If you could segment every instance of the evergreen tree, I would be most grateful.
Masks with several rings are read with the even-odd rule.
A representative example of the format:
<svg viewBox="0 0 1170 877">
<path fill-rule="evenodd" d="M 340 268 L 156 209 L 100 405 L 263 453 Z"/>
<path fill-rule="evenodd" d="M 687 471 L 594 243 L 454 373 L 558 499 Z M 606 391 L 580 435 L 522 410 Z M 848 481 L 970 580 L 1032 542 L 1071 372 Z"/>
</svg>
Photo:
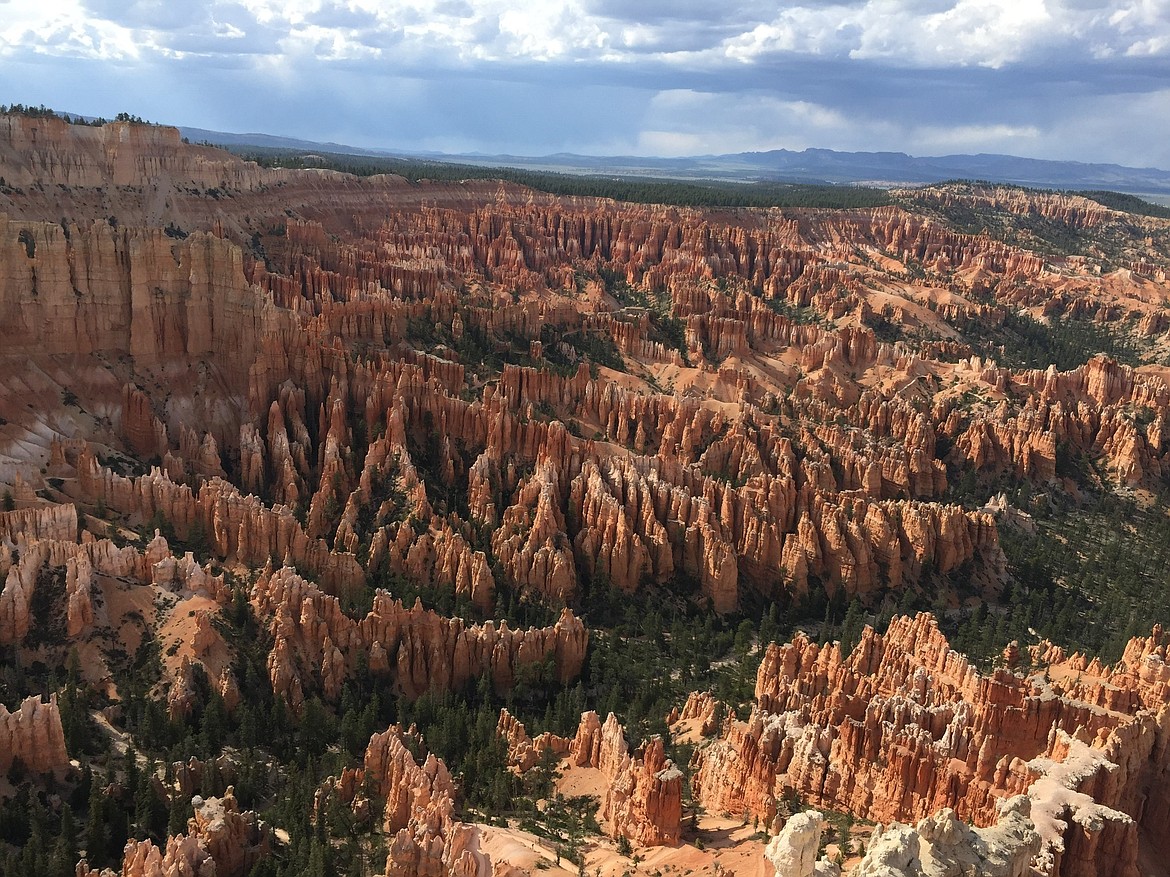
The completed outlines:
<svg viewBox="0 0 1170 877">
<path fill-rule="evenodd" d="M 164 810 L 154 790 L 154 764 L 150 763 L 147 770 L 140 773 L 137 786 L 134 792 L 135 822 L 135 837 L 141 840 L 151 837 L 161 839 L 162 835 Z"/>
<path fill-rule="evenodd" d="M 106 818 L 106 800 L 103 783 L 96 777 L 92 777 L 90 793 L 87 805 L 88 816 L 85 832 L 87 858 L 91 866 L 98 867 L 110 863 L 109 855 L 110 847 L 110 830 Z"/>
<path fill-rule="evenodd" d="M 50 869 L 51 877 L 72 877 L 75 871 L 75 866 L 79 859 L 79 853 L 77 832 L 72 810 L 68 804 L 64 804 L 62 808 L 58 836 L 53 852 Z"/>
</svg>

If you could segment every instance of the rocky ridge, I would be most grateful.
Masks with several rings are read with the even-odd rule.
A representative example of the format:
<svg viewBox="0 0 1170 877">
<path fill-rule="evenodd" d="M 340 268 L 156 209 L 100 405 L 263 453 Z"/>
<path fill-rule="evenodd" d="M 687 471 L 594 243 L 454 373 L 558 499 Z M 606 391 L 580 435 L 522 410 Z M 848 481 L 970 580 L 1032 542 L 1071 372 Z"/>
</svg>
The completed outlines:
<svg viewBox="0 0 1170 877">
<path fill-rule="evenodd" d="M 1051 648 L 1035 651 L 1039 670 L 1030 675 L 1002 669 L 983 677 L 960 655 L 950 650 L 933 617 L 925 614 L 894 620 L 885 636 L 868 629 L 847 659 L 835 643 L 823 648 L 801 636 L 785 646 L 769 646 L 757 676 L 755 709 L 747 723 L 729 717 L 713 744 L 695 753 L 694 795 L 709 809 L 752 815 L 767 823 L 776 816 L 776 799 L 788 790 L 813 803 L 883 822 L 926 818 L 946 807 L 979 826 L 994 825 L 1006 798 L 1030 795 L 1032 816 L 1044 844 L 1037 857 L 1046 874 L 1137 874 L 1138 828 L 1144 818 L 1160 819 L 1164 807 L 1157 779 L 1167 769 L 1162 754 L 1152 743 L 1167 717 L 1163 632 L 1132 640 L 1121 663 L 1109 669 Z"/>
</svg>

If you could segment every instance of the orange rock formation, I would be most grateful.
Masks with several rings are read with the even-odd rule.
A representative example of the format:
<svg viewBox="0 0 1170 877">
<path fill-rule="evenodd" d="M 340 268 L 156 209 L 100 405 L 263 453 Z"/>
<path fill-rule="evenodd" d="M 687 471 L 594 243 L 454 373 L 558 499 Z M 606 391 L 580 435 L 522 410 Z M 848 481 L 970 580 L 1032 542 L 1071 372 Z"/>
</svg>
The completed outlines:
<svg viewBox="0 0 1170 877">
<path fill-rule="evenodd" d="M 682 772 L 666 757 L 662 739 L 656 736 L 645 743 L 640 753 L 629 753 L 623 727 L 612 712 L 603 725 L 595 711 L 583 712 L 576 734 L 571 740 L 545 732 L 533 740 L 528 737 L 524 726 L 505 710 L 501 714 L 497 731 L 507 741 L 509 762 L 522 772 L 534 766 L 546 750 L 568 758 L 570 765 L 598 769 L 607 787 L 598 813 L 611 837 L 626 837 L 644 846 L 673 845 L 679 843 L 682 806 Z"/>
<path fill-rule="evenodd" d="M 0 645 L 23 647 L 39 576 L 62 576 L 65 638 L 79 643 L 111 618 L 98 592 L 108 585 L 200 601 L 166 670 L 171 715 L 191 712 L 198 666 L 221 647 L 211 617 L 233 594 L 207 558 L 236 572 L 261 570 L 248 597 L 275 642 L 267 663 L 272 688 L 295 707 L 314 692 L 334 699 L 359 661 L 409 697 L 486 676 L 504 692 L 523 668 L 551 659 L 561 683 L 580 674 L 589 634 L 568 608 L 544 630 L 448 618 L 394 598 L 400 581 L 465 597 L 485 620 L 501 595 L 574 606 L 584 590 L 676 587 L 727 613 L 749 600 L 798 600 L 815 590 L 873 601 L 886 591 L 942 587 L 961 574 L 992 599 L 1007 576 L 994 517 L 947 503 L 948 471 L 990 480 L 1006 474 L 1055 487 L 1072 457 L 1100 461 L 1105 481 L 1141 489 L 1166 478 L 1170 391 L 1160 365 L 1132 368 L 1098 356 L 1073 369 L 1007 369 L 968 342 L 1019 317 L 1092 320 L 1164 345 L 1169 253 L 1161 220 L 1129 218 L 1081 197 L 972 186 L 931 187 L 874 210 L 700 210 L 553 196 L 497 182 L 414 185 L 395 177 L 263 169 L 213 149 L 184 145 L 175 129 L 117 122 L 100 128 L 0 115 L 0 326 L 0 478 L 12 486 L 12 511 L 0 512 Z M 1111 669 L 1047 647 L 1035 659 L 1045 671 L 979 675 L 922 616 L 867 635 L 849 657 L 805 639 L 765 652 L 750 721 L 725 720 L 717 741 L 696 755 L 695 795 L 709 810 L 770 820 L 784 791 L 874 819 L 927 819 L 944 807 L 986 828 L 1009 795 L 1029 794 L 1045 870 L 1062 874 L 1132 875 L 1139 829 L 1161 832 L 1170 814 L 1164 779 L 1165 649 L 1160 632 L 1135 642 Z M 550 750 L 606 776 L 602 814 L 610 831 L 648 845 L 677 841 L 682 782 L 655 740 L 630 754 L 620 725 L 587 712 L 574 739 L 528 736 L 509 715 L 499 721 L 518 769 Z M 394 729 L 372 740 L 366 768 L 387 797 L 388 873 L 485 875 L 492 867 L 453 812 L 453 781 L 436 758 L 417 764 Z M 953 207 L 1120 239 L 1116 268 L 1096 253 L 1061 257 L 950 227 L 939 216 Z M 128 848 L 124 874 L 163 875 L 249 867 L 209 839 L 213 820 L 166 844 Z M 63 765 L 55 705 L 37 702 L 3 718 L 9 749 L 38 770 Z M 145 526 L 173 533 L 199 553 L 173 557 L 165 538 L 121 550 L 105 537 Z M 677 718 L 704 735 L 718 724 L 713 700 L 695 697 Z M 209 675 L 230 709 L 240 691 L 226 663 Z M 381 585 L 365 618 L 350 618 L 340 607 Z M 953 834 L 946 818 L 925 833 Z"/>
<path fill-rule="evenodd" d="M 456 787 L 444 763 L 433 755 L 427 755 L 420 766 L 406 744 L 403 731 L 395 726 L 372 737 L 365 753 L 364 771 L 374 784 L 377 795 L 386 800 L 381 826 L 390 839 L 385 874 L 389 877 L 422 877 L 426 875 L 446 875 L 466 877 L 492 873 L 491 859 L 479 850 L 478 829 L 455 819 Z"/>
<path fill-rule="evenodd" d="M 768 823 L 776 813 L 776 800 L 789 790 L 814 803 L 881 821 L 921 819 L 944 807 L 981 826 L 996 822 L 999 802 L 1013 795 L 1029 794 L 1052 874 L 1136 874 L 1137 828 L 1146 819 L 1161 820 L 1164 807 L 1156 780 L 1166 770 L 1165 757 L 1151 742 L 1168 715 L 1163 632 L 1132 641 L 1122 662 L 1108 669 L 1052 648 L 1039 657 L 1048 667 L 1031 677 L 1002 670 L 983 677 L 960 655 L 950 650 L 931 615 L 895 619 L 884 637 L 867 628 L 857 648 L 845 659 L 836 644 L 821 648 L 801 636 L 785 647 L 769 646 L 757 678 L 755 709 L 747 723 L 730 718 L 716 742 L 696 754 L 695 795 L 709 810 L 754 816 Z"/>
<path fill-rule="evenodd" d="M 19 759 L 26 769 L 39 773 L 44 773 L 67 767 L 69 763 L 56 695 L 51 695 L 47 702 L 36 696 L 26 698 L 15 712 L 10 712 L 0 703 L 0 771 L 8 771 L 15 760 Z"/>
<path fill-rule="evenodd" d="M 271 831 L 252 811 L 239 812 L 231 786 L 221 798 L 193 798 L 194 817 L 189 820 L 187 833 L 170 837 L 162 850 L 150 840 L 138 841 L 131 839 L 126 845 L 122 867 L 119 872 L 91 870 L 83 859 L 77 869 L 78 877 L 179 877 L 213 874 L 228 877 L 244 877 L 257 862 L 270 854 Z"/>
<path fill-rule="evenodd" d="M 347 673 L 353 670 L 360 654 L 365 654 L 372 672 L 392 678 L 398 690 L 413 698 L 429 690 L 455 690 L 486 674 L 499 692 L 511 689 L 518 668 L 551 658 L 562 683 L 577 677 L 584 660 L 588 634 L 581 622 L 566 608 L 554 626 L 545 629 L 511 630 L 505 622 L 468 625 L 459 618 L 449 619 L 423 609 L 418 603 L 409 610 L 385 591 L 376 594 L 372 611 L 358 622 L 343 614 L 339 601 L 298 576 L 291 568 L 265 568 L 253 588 L 252 601 L 259 617 L 268 619 L 275 644 L 268 663 L 273 689 L 298 709 L 307 691 L 320 690 L 329 700 L 338 697 Z"/>
</svg>

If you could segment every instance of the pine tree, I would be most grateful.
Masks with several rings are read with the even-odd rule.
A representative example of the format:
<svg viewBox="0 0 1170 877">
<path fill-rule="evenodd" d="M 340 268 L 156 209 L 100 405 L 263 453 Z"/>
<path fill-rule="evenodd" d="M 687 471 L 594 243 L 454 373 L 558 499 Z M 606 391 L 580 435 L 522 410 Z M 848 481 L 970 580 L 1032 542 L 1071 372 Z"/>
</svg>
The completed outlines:
<svg viewBox="0 0 1170 877">
<path fill-rule="evenodd" d="M 76 826 L 71 809 L 68 804 L 64 804 L 61 811 L 59 834 L 54 849 L 50 867 L 51 877 L 71 877 L 74 873 L 79 857 Z"/>
<path fill-rule="evenodd" d="M 133 792 L 137 787 L 139 779 L 139 768 L 137 758 L 137 751 L 132 743 L 127 748 L 124 758 L 124 768 L 126 776 L 126 788 Z"/>
<path fill-rule="evenodd" d="M 160 834 L 162 809 L 153 787 L 154 766 L 152 762 L 146 771 L 140 773 L 138 784 L 134 791 L 135 820 L 135 835 L 140 841 L 149 837 L 156 837 Z"/>
<path fill-rule="evenodd" d="M 107 853 L 109 849 L 109 829 L 105 818 L 106 802 L 103 782 L 97 777 L 92 775 L 87 808 L 88 816 L 85 832 L 87 856 L 90 866 L 99 866 L 107 863 Z"/>
</svg>

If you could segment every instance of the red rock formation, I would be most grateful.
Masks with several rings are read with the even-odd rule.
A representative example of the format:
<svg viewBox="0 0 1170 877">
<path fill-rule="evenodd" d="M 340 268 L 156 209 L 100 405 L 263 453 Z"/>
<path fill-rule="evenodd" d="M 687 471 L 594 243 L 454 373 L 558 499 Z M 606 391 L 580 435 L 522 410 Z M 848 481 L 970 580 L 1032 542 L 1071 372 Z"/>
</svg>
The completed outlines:
<svg viewBox="0 0 1170 877">
<path fill-rule="evenodd" d="M 426 584 L 449 587 L 457 594 L 466 595 L 477 608 L 486 613 L 494 607 L 495 583 L 485 552 L 473 550 L 467 539 L 446 520 L 433 516 L 430 527 L 418 536 L 409 522 L 388 525 L 374 534 L 369 553 L 369 567 L 376 568 L 384 562 L 394 571 Z"/>
<path fill-rule="evenodd" d="M 773 569 L 782 562 L 788 587 L 800 593 L 811 574 L 859 594 L 916 580 L 922 559 L 894 543 L 884 515 L 875 513 L 868 532 L 846 532 L 837 516 L 800 525 L 801 467 L 774 471 L 769 461 L 794 459 L 790 440 L 769 427 L 759 434 L 727 419 L 699 402 L 633 392 L 589 378 L 582 367 L 568 380 L 527 369 L 506 369 L 494 398 L 485 389 L 482 407 L 455 399 L 466 377 L 459 365 L 416 354 L 412 363 L 387 358 L 350 363 L 342 344 L 404 338 L 404 320 L 452 323 L 462 304 L 432 283 L 379 272 L 377 248 L 330 238 L 318 225 L 291 223 L 272 273 L 236 264 L 239 254 L 222 242 L 192 236 L 164 257 L 154 239 L 135 249 L 132 239 L 106 242 L 107 229 L 65 240 L 46 227 L 42 258 L 68 266 L 88 252 L 123 246 L 144 258 L 143 283 L 177 288 L 193 302 L 181 316 L 131 304 L 128 326 L 85 330 L 91 350 L 121 347 L 148 361 L 164 348 L 191 358 L 219 354 L 237 387 L 247 374 L 249 407 L 260 422 L 241 422 L 201 437 L 179 428 L 179 457 L 173 457 L 165 426 L 141 391 L 127 389 L 122 428 L 131 446 L 163 456 L 172 475 L 217 476 L 224 442 L 238 442 L 242 484 L 285 502 L 304 502 L 314 478 L 304 544 L 291 525 L 267 518 L 262 533 L 244 534 L 246 564 L 287 553 L 338 591 L 356 586 L 360 573 L 340 555 L 325 556 L 316 536 L 355 550 L 362 540 L 352 527 L 358 507 L 348 489 L 356 474 L 342 458 L 349 434 L 343 411 L 364 408 L 369 426 L 377 426 L 384 411 L 396 446 L 426 420 L 442 430 L 443 480 L 463 478 L 452 441 L 495 450 L 467 473 L 470 506 L 482 520 L 501 523 L 492 546 L 513 585 L 563 600 L 575 593 L 576 564 L 628 590 L 646 581 L 665 582 L 679 569 L 696 578 L 719 612 L 736 606 L 741 588 L 774 589 Z M 376 235 L 392 251 L 414 254 L 413 234 L 424 238 L 460 272 L 516 273 L 522 286 L 563 281 L 569 257 L 601 255 L 646 262 L 626 273 L 652 272 L 651 263 L 676 264 L 686 279 L 727 271 L 756 283 L 795 282 L 802 260 L 779 255 L 775 248 L 795 245 L 797 228 L 784 221 L 777 232 L 689 222 L 699 214 L 650 211 L 648 223 L 613 228 L 598 218 L 561 214 L 550 224 L 546 207 L 528 206 L 470 220 L 449 209 L 404 211 Z M 724 352 L 775 351 L 798 344 L 805 367 L 835 375 L 905 360 L 865 330 L 827 331 L 789 323 L 749 294 L 704 294 L 705 303 L 679 286 L 672 294 L 673 305 L 691 321 L 696 344 Z M 896 431 L 874 446 L 832 427 L 806 431 L 798 454 L 818 457 L 816 485 L 826 491 L 861 489 L 872 499 L 937 495 L 946 485 L 941 462 L 933 458 L 933 435 L 916 413 L 912 440 L 903 446 Z M 460 323 L 477 330 L 537 333 L 545 322 L 614 332 L 633 351 L 632 331 L 650 331 L 645 314 L 633 322 L 577 313 L 567 302 L 515 303 L 496 310 L 470 305 Z M 599 425 L 602 434 L 641 453 L 656 450 L 662 466 L 643 458 L 622 469 L 609 456 L 541 423 L 521 421 L 528 404 L 550 404 L 560 415 Z M 475 601 L 487 606 L 487 561 L 456 547 L 428 573 L 436 583 L 472 588 Z M 484 490 L 491 462 L 513 454 L 532 461 L 542 450 L 557 476 L 543 466 L 513 495 Z M 968 522 L 963 533 L 951 528 L 960 562 L 985 552 L 994 568 L 996 551 L 982 523 Z M 204 508 L 197 516 L 229 544 L 241 525 L 216 526 Z M 581 229 L 582 240 L 540 237 L 557 225 Z M 305 278 L 300 294 L 278 283 L 276 269 Z M 315 450 L 303 424 L 326 411 Z M 246 278 L 263 284 L 281 307 L 273 308 Z M 416 571 L 433 564 L 423 546 L 416 550 Z M 339 527 L 325 517 L 325 509 L 343 505 Z M 29 268 L 15 249 L 10 257 L 18 276 Z M 208 326 L 230 325 L 237 334 L 225 340 Z M 416 509 L 428 509 L 422 483 L 417 484 Z M 1123 429 L 1113 443 L 1120 449 L 1134 444 Z M 653 274 L 652 284 L 672 282 L 668 273 Z M 390 424 L 395 416 L 404 418 L 402 436 Z M 739 340 L 729 344 L 715 337 L 724 330 Z M 747 393 L 754 378 L 734 378 Z M 698 477 L 688 466 L 697 462 L 708 479 Z M 873 393 L 873 405 L 896 403 Z M 126 260 L 110 259 L 113 273 Z"/>
<path fill-rule="evenodd" d="M 506 710 L 502 708 L 496 732 L 508 743 L 508 763 L 522 773 L 530 769 L 538 763 L 547 751 L 558 757 L 566 756 L 570 750 L 571 741 L 548 732 L 541 733 L 534 741 L 528 736 L 524 725 Z"/>
<path fill-rule="evenodd" d="M 454 819 L 456 787 L 444 763 L 433 755 L 428 755 L 420 766 L 405 744 L 403 732 L 396 726 L 372 737 L 365 753 L 364 771 L 373 782 L 377 795 L 386 799 L 381 826 L 390 839 L 386 868 L 386 877 L 420 877 L 437 874 L 464 877 L 492 873 L 491 860 L 478 849 L 478 829 Z"/>
<path fill-rule="evenodd" d="M 224 755 L 203 762 L 192 755 L 187 761 L 172 762 L 170 771 L 174 779 L 172 790 L 185 799 L 189 799 L 198 794 L 203 785 L 206 772 L 210 770 L 230 784 L 235 782 L 237 764 L 231 755 Z"/>
<path fill-rule="evenodd" d="M 7 644 L 19 643 L 23 641 L 31 626 L 29 607 L 37 569 L 28 563 L 22 564 L 17 563 L 9 565 L 4 587 L 0 594 L 0 643 Z"/>
<path fill-rule="evenodd" d="M 221 798 L 212 797 L 204 799 L 197 796 L 192 800 L 194 815 L 188 826 L 188 834 L 199 839 L 215 862 L 216 874 L 225 877 L 241 877 L 248 874 L 255 864 L 270 854 L 271 839 L 268 827 L 251 811 L 239 812 L 233 789 L 230 785 Z"/>
<path fill-rule="evenodd" d="M 90 868 L 84 859 L 79 863 L 76 871 L 77 877 L 109 877 L 115 873 L 120 877 L 179 877 L 211 873 L 215 866 L 214 861 L 197 838 L 186 835 L 168 837 L 164 850 L 160 850 L 151 840 L 127 842 L 120 871 L 114 872 L 108 869 L 97 871 Z"/>
<path fill-rule="evenodd" d="M 94 613 L 92 594 L 94 571 L 93 565 L 86 554 L 80 553 L 74 558 L 70 558 L 66 566 L 67 636 L 75 639 L 93 623 Z"/>
<path fill-rule="evenodd" d="M 222 798 L 193 798 L 194 817 L 188 821 L 188 833 L 168 838 L 163 850 L 149 840 L 139 841 L 131 839 L 126 845 L 122 866 L 119 872 L 92 870 L 84 859 L 77 867 L 77 877 L 176 877 L 213 874 L 228 877 L 244 877 L 257 862 L 270 855 L 271 839 L 269 829 L 252 811 L 238 811 L 233 791 L 230 786 Z"/>
<path fill-rule="evenodd" d="M 83 187 L 100 187 L 106 185 L 139 187 L 146 181 L 164 180 L 197 185 L 203 188 L 225 185 L 231 188 L 248 187 L 279 178 L 282 174 L 262 171 L 257 165 L 233 160 L 219 150 L 188 146 L 182 143 L 179 130 L 173 127 L 112 121 L 99 127 L 70 124 L 60 119 L 5 115 L 0 117 L 0 140 L 5 144 L 4 165 L 9 185 L 23 187 L 39 183 Z"/>
<path fill-rule="evenodd" d="M 372 611 L 358 622 L 343 614 L 337 598 L 325 594 L 288 568 L 264 570 L 253 589 L 252 602 L 259 617 L 269 618 L 275 646 L 268 663 L 273 689 L 298 707 L 305 692 L 320 688 L 328 696 L 336 696 L 347 673 L 353 670 L 360 653 L 366 654 L 372 671 L 390 675 L 399 691 L 413 698 L 428 690 L 454 690 L 487 673 L 498 691 L 510 690 L 518 668 L 552 658 L 562 683 L 577 677 L 584 660 L 588 635 L 581 622 L 566 609 L 554 627 L 512 631 L 505 622 L 466 626 L 462 619 L 446 619 L 417 605 L 409 610 L 385 592 L 377 592 Z M 386 656 L 395 656 L 393 667 L 386 663 Z"/>
<path fill-rule="evenodd" d="M 565 530 L 556 478 L 549 461 L 539 461 L 535 473 L 519 487 L 515 503 L 508 508 L 492 538 L 493 551 L 515 585 L 523 590 L 534 592 L 559 602 L 564 602 L 575 595 L 577 587 L 576 571 Z"/>
<path fill-rule="evenodd" d="M 38 773 L 44 773 L 68 767 L 69 763 L 56 695 L 51 695 L 46 703 L 38 696 L 27 697 L 15 712 L 10 712 L 0 703 L 0 771 L 7 772 L 11 767 L 14 760 L 19 759 L 26 769 Z"/>
<path fill-rule="evenodd" d="M 140 555 L 132 548 L 119 549 L 109 540 L 89 539 L 80 543 L 70 540 L 28 538 L 21 534 L 18 541 L 19 559 L 14 562 L 4 552 L 0 552 L 0 574 L 5 575 L 5 585 L 0 594 L 0 644 L 18 644 L 23 641 L 33 622 L 29 614 L 29 604 L 40 573 L 45 568 L 64 568 L 66 628 L 66 635 L 71 638 L 80 637 L 94 622 L 93 594 L 95 573 L 150 580 L 148 556 Z M 161 550 L 167 552 L 165 539 Z M 74 514 L 73 507 L 67 509 Z"/>
<path fill-rule="evenodd" d="M 613 836 L 624 836 L 642 845 L 673 845 L 679 842 L 681 814 L 682 772 L 665 757 L 662 739 L 655 737 L 645 744 L 641 758 L 634 759 L 627 756 L 611 781 L 603 801 L 600 813 Z"/>
<path fill-rule="evenodd" d="M 177 722 L 190 716 L 195 707 L 196 701 L 196 673 L 195 668 L 198 662 L 193 662 L 189 656 L 184 655 L 181 660 L 175 677 L 172 681 L 167 694 L 167 704 L 168 714 L 171 720 Z"/>
<path fill-rule="evenodd" d="M 1026 678 L 1001 670 L 986 678 L 949 648 L 930 615 L 894 620 L 884 637 L 867 630 L 851 656 L 843 658 L 836 644 L 822 649 L 801 636 L 787 646 L 768 648 L 757 678 L 757 706 L 747 724 L 729 718 L 719 741 L 696 754 L 695 795 L 709 810 L 773 818 L 776 798 L 789 788 L 814 803 L 882 821 L 921 818 L 947 806 L 981 826 L 995 822 L 998 802 L 1015 794 L 1031 794 L 1038 827 L 1054 862 L 1052 873 L 1077 873 L 1072 858 L 1108 874 L 1133 874 L 1137 839 L 1134 818 L 1146 812 L 1142 790 L 1166 769 L 1164 757 L 1147 736 L 1167 715 L 1167 673 L 1162 666 L 1161 632 L 1129 644 L 1128 660 L 1109 670 L 1049 649 L 1050 667 L 1040 675 Z M 1082 836 L 1067 826 L 1098 825 Z"/>
<path fill-rule="evenodd" d="M 332 552 L 324 541 L 310 539 L 289 508 L 283 506 L 269 507 L 253 496 L 244 496 L 232 485 L 217 477 L 205 482 L 197 492 L 176 483 L 158 469 L 134 479 L 122 477 L 99 465 L 92 453 L 86 452 L 78 462 L 78 481 L 86 495 L 123 514 L 136 515 L 147 521 L 157 513 L 171 524 L 179 536 L 185 538 L 196 523 L 201 527 L 213 551 L 221 557 L 233 557 L 246 564 L 260 566 L 272 558 L 287 558 L 317 575 L 325 586 L 338 593 L 349 593 L 364 583 L 364 574 L 352 554 Z"/>
<path fill-rule="evenodd" d="M 1054 370 L 1025 372 L 1010 376 L 1011 394 L 1025 396 L 1025 405 L 1014 407 L 1005 403 L 962 426 L 959 420 L 946 429 L 955 439 L 956 450 L 977 469 L 997 473 L 1009 469 L 1022 476 L 1049 481 L 1055 479 L 1058 447 L 1066 454 L 1086 453 L 1102 459 L 1121 484 L 1135 486 L 1165 471 L 1162 434 L 1170 397 L 1167 386 L 1104 357 L 1098 357 L 1065 374 Z M 1133 409 L 1146 409 L 1153 417 L 1145 427 L 1134 420 Z"/>
<path fill-rule="evenodd" d="M 722 704 L 709 693 L 705 692 L 690 692 L 681 713 L 675 707 L 668 719 L 668 724 L 674 726 L 681 722 L 690 723 L 701 737 L 708 737 L 717 731 L 716 716 L 722 709 Z"/>
<path fill-rule="evenodd" d="M 0 313 L 9 329 L 5 353 L 19 355 L 129 353 L 145 364 L 159 364 L 178 357 L 218 356 L 226 373 L 246 376 L 263 326 L 288 324 L 244 278 L 241 252 L 226 242 L 200 232 L 177 244 L 160 229 L 114 229 L 104 222 L 69 230 L 58 224 L 17 222 L 0 215 L 0 274 L 6 281 L 0 301 Z M 35 257 L 30 258 L 18 237 L 21 230 L 34 242 Z M 140 420 L 131 418 L 131 430 L 140 430 Z M 136 407 L 128 410 L 138 416 L 144 413 Z"/>
<path fill-rule="evenodd" d="M 61 504 L 34 507 L 6 512 L 0 512 L 0 541 L 16 543 L 23 537 L 29 539 L 75 541 L 78 533 L 78 519 L 76 507 L 71 504 Z"/>
<path fill-rule="evenodd" d="M 147 459 L 157 456 L 162 458 L 170 449 L 166 426 L 155 416 L 149 396 L 137 387 L 127 383 L 123 389 L 122 415 L 120 424 L 122 437 L 133 451 L 140 456 Z"/>
<path fill-rule="evenodd" d="M 496 731 L 508 742 L 509 762 L 522 772 L 534 766 L 545 751 L 567 756 L 572 765 L 597 769 L 604 778 L 607 787 L 598 813 L 611 837 L 624 837 L 645 846 L 676 845 L 680 838 L 682 773 L 665 755 L 663 742 L 658 736 L 646 742 L 640 753 L 629 754 L 622 726 L 611 712 L 603 725 L 594 711 L 584 712 L 573 740 L 545 733 L 531 741 L 522 725 L 504 709 Z"/>
</svg>

